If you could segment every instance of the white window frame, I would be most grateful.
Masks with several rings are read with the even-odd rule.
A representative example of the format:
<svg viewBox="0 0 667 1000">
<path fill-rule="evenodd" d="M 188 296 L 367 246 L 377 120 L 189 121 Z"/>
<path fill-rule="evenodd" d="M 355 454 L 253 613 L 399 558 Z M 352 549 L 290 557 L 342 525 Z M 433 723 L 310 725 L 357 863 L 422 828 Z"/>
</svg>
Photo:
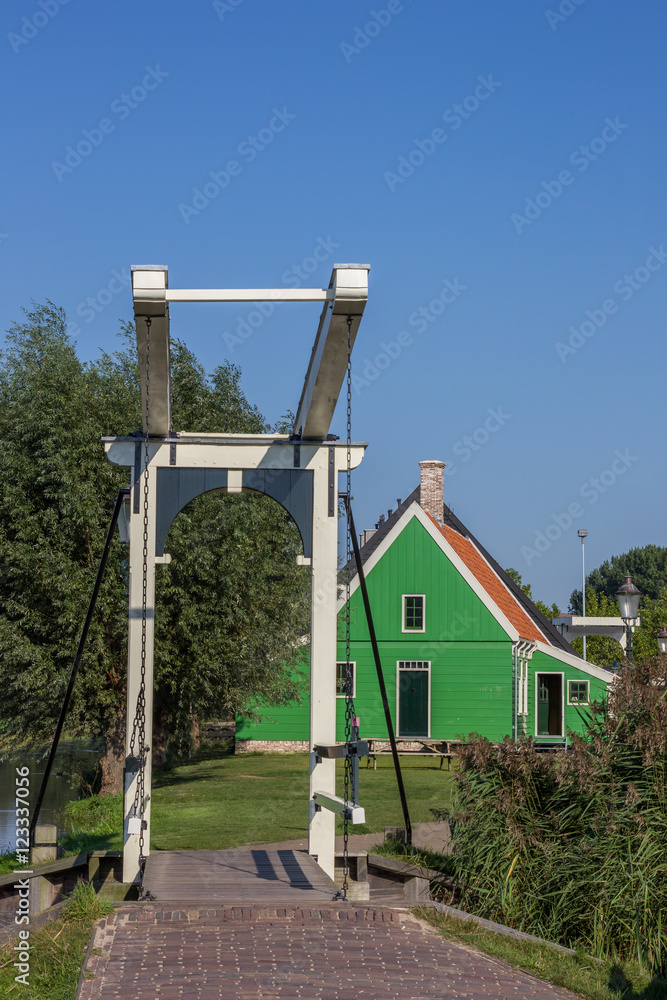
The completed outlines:
<svg viewBox="0 0 667 1000">
<path fill-rule="evenodd" d="M 529 670 L 529 661 L 519 657 L 518 700 L 517 715 L 523 717 L 527 717 L 529 713 L 528 710 Z"/>
<path fill-rule="evenodd" d="M 564 713 L 566 695 L 565 678 L 564 672 L 558 671 L 536 670 L 535 675 L 535 716 L 534 721 L 535 737 L 542 740 L 547 739 L 565 739 L 565 711 Z M 543 675 L 559 675 L 561 679 L 561 734 L 557 736 L 547 736 L 538 734 L 538 715 L 539 677 Z"/>
<path fill-rule="evenodd" d="M 431 661 L 421 660 L 398 660 L 396 670 L 396 740 L 419 741 L 420 737 L 404 737 L 400 736 L 400 712 L 399 708 L 400 698 L 400 675 L 401 669 L 408 673 L 410 670 L 421 671 L 427 670 L 428 675 L 428 702 L 427 735 L 420 738 L 427 739 L 431 739 L 431 682 L 432 678 Z M 406 664 L 414 664 L 414 666 L 406 666 Z M 406 595 L 409 596 L 420 596 L 418 595 Z"/>
<path fill-rule="evenodd" d="M 425 594 L 407 593 L 402 595 L 401 599 L 402 607 L 402 633 L 413 634 L 425 633 L 426 609 Z M 422 602 L 422 617 L 423 625 L 421 629 L 406 627 L 406 598 L 421 598 Z"/>
<path fill-rule="evenodd" d="M 351 660 L 349 662 L 352 667 L 353 673 L 353 686 L 352 697 L 356 698 L 356 681 L 357 677 L 356 662 Z M 336 686 L 338 686 L 338 667 L 342 665 L 343 667 L 349 661 L 336 661 Z M 338 693 L 338 690 L 336 693 L 336 699 L 340 698 L 344 699 L 347 695 L 344 693 Z"/>
<path fill-rule="evenodd" d="M 570 678 L 567 681 L 567 706 L 590 706 L 590 682 L 588 679 Z M 570 683 L 585 684 L 587 693 L 585 701 L 570 701 Z"/>
</svg>

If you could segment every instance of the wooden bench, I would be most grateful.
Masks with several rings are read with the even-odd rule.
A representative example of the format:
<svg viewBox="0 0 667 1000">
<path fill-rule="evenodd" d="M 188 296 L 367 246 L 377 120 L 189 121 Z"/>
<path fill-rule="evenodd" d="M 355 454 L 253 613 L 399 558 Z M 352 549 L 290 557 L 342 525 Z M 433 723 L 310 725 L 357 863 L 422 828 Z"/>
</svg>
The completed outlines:
<svg viewBox="0 0 667 1000">
<path fill-rule="evenodd" d="M 409 756 L 436 757 L 440 758 L 440 771 L 446 758 L 448 765 L 448 771 L 451 771 L 451 761 L 454 754 L 450 746 L 450 741 L 427 742 L 423 741 L 411 741 L 421 743 L 421 749 L 398 749 L 399 756 Z M 377 755 L 388 755 L 392 753 L 391 748 L 387 746 L 378 747 L 377 744 L 385 744 L 389 741 L 368 739 L 369 753 L 367 759 L 367 769 L 370 765 L 371 757 L 373 761 L 373 770 L 377 769 Z"/>
</svg>

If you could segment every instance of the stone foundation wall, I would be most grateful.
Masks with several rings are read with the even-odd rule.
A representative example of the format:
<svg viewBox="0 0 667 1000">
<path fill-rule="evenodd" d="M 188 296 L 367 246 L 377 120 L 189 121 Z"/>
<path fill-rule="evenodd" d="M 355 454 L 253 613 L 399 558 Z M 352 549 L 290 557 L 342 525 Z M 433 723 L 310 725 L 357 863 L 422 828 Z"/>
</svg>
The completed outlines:
<svg viewBox="0 0 667 1000">
<path fill-rule="evenodd" d="M 297 753 L 308 753 L 310 744 L 306 741 L 269 741 L 236 739 L 235 744 L 235 754 L 241 754 L 251 752 L 274 753 L 282 753 L 286 754 Z"/>
</svg>

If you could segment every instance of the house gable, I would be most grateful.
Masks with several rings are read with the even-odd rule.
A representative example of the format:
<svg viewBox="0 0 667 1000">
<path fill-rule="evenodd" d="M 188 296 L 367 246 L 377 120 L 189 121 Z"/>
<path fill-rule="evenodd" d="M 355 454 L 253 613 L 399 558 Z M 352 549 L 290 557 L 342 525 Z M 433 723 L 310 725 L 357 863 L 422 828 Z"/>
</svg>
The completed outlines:
<svg viewBox="0 0 667 1000">
<path fill-rule="evenodd" d="M 414 649 L 432 642 L 494 641 L 514 639 L 516 631 L 480 585 L 442 534 L 417 504 L 413 503 L 382 541 L 365 563 L 365 572 L 376 632 L 383 641 L 409 643 Z M 423 595 L 425 615 L 424 631 L 417 634 L 403 631 L 403 595 Z M 353 641 L 369 641 L 369 635 L 358 580 L 356 576 L 351 585 L 351 620 Z M 343 591 L 339 605 L 340 611 L 344 608 L 345 596 Z"/>
</svg>

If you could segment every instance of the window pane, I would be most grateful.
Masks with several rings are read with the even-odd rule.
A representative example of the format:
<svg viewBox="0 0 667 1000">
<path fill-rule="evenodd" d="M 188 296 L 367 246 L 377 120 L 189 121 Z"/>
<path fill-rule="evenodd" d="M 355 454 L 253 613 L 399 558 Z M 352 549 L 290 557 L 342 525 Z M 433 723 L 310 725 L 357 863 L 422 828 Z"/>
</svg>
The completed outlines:
<svg viewBox="0 0 667 1000">
<path fill-rule="evenodd" d="M 572 703 L 580 703 L 587 704 L 589 699 L 588 694 L 588 681 L 569 681 L 569 701 Z"/>
<path fill-rule="evenodd" d="M 345 697 L 346 693 L 347 670 L 346 669 L 347 665 L 345 661 L 338 661 L 336 665 L 336 692 L 337 696 Z M 351 689 L 350 693 L 354 694 L 354 674 L 355 666 L 354 662 L 350 662 L 350 685 Z"/>
<path fill-rule="evenodd" d="M 423 629 L 423 596 L 405 596 L 405 629 Z"/>
</svg>

